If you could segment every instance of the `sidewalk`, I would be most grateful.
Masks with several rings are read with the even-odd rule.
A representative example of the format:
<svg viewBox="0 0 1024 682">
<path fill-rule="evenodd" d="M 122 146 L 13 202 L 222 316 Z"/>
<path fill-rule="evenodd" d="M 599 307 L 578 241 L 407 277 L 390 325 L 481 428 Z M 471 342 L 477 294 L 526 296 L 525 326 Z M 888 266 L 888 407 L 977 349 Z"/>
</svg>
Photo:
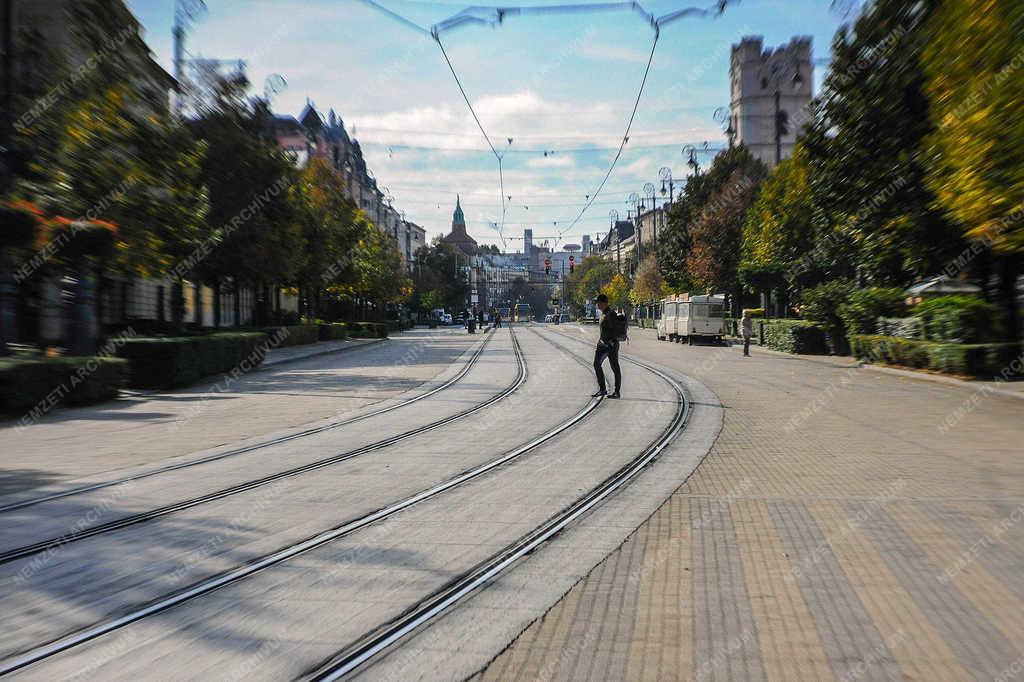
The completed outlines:
<svg viewBox="0 0 1024 682">
<path fill-rule="evenodd" d="M 388 339 L 343 339 L 345 340 L 326 341 L 296 346 L 274 348 L 270 350 L 260 367 L 264 369 L 286 363 L 326 354 L 341 352 L 386 341 Z"/>
<path fill-rule="evenodd" d="M 737 348 L 668 344 L 638 332 L 624 351 L 700 378 L 726 406 L 724 428 L 704 463 L 641 527 L 479 675 L 482 680 L 570 679 L 575 680 L 944 680 L 1011 679 L 1024 667 L 1024 509 L 1023 406 L 1017 399 L 995 393 L 980 395 L 972 382 L 926 382 L 857 367 L 844 358 L 791 356 L 758 349 L 745 359 Z"/>
</svg>

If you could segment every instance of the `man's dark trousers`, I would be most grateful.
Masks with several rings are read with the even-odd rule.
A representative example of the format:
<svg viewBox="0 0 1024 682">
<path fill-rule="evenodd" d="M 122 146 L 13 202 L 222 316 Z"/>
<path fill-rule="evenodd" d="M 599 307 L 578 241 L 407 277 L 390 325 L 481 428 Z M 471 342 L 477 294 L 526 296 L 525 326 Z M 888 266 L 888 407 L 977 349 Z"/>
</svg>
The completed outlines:
<svg viewBox="0 0 1024 682">
<path fill-rule="evenodd" d="M 608 358 L 614 376 L 615 384 L 614 392 L 619 392 L 621 384 L 621 374 L 618 357 L 619 351 L 619 341 L 614 341 L 609 344 L 599 342 L 596 348 L 594 360 L 594 367 L 599 387 L 602 392 L 606 392 L 606 383 L 602 365 L 605 357 Z"/>
</svg>

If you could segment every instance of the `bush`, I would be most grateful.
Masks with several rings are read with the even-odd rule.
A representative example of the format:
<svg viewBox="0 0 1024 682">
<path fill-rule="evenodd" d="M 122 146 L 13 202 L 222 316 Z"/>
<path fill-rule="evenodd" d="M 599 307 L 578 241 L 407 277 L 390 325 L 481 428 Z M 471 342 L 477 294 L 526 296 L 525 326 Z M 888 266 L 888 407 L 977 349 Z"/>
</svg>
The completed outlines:
<svg viewBox="0 0 1024 682">
<path fill-rule="evenodd" d="M 0 358 L 0 411 L 11 412 L 29 410 L 46 401 L 41 407 L 44 411 L 55 404 L 83 404 L 115 398 L 127 379 L 129 366 L 125 360 L 105 357 L 63 357 L 59 358 Z"/>
<path fill-rule="evenodd" d="M 923 322 L 925 336 L 928 340 L 959 343 L 977 343 L 991 341 L 998 338 L 999 326 L 999 309 L 994 305 L 974 296 L 953 295 L 939 297 L 922 302 L 914 308 L 913 314 Z"/>
<path fill-rule="evenodd" d="M 875 334 L 878 317 L 899 317 L 905 314 L 906 309 L 904 289 L 896 288 L 887 288 L 873 287 L 854 290 L 846 302 L 839 305 L 837 312 L 843 323 L 845 332 L 848 337 L 854 334 Z"/>
<path fill-rule="evenodd" d="M 1004 374 L 1019 355 L 1020 347 L 1015 343 L 970 344 L 942 343 L 907 339 L 898 337 L 875 335 L 855 335 L 850 338 L 853 354 L 859 359 L 869 362 L 879 362 L 916 368 L 924 368 L 953 374 L 988 377 Z"/>
<path fill-rule="evenodd" d="M 310 344 L 318 341 L 320 337 L 319 325 L 291 325 L 287 326 L 278 326 L 266 327 L 261 330 L 271 338 L 279 338 L 280 340 L 277 346 L 281 347 L 285 347 Z"/>
<path fill-rule="evenodd" d="M 920 340 L 924 338 L 923 322 L 918 318 L 914 317 L 901 317 L 897 318 L 883 317 L 879 317 L 876 321 L 876 326 L 875 333 L 878 335 L 899 337 L 909 339 L 915 339 Z"/>
<path fill-rule="evenodd" d="M 855 288 L 851 282 L 843 280 L 835 280 L 804 291 L 801 297 L 801 316 L 807 320 L 817 322 L 824 328 L 831 351 L 836 354 L 846 354 L 848 349 L 844 323 L 839 314 L 839 308 L 848 301 Z"/>
<path fill-rule="evenodd" d="M 318 339 L 322 341 L 337 340 L 346 338 L 348 334 L 347 327 L 344 323 L 324 323 L 318 325 Z"/>
<path fill-rule="evenodd" d="M 790 353 L 803 354 L 828 354 L 825 330 L 822 326 L 815 323 L 801 320 L 773 320 L 764 322 L 764 345 L 772 349 Z M 755 334 L 758 326 L 754 325 Z"/>
<path fill-rule="evenodd" d="M 381 323 L 367 322 L 348 322 L 349 335 L 354 338 L 386 338 L 388 335 L 388 329 L 386 325 Z"/>
<path fill-rule="evenodd" d="M 237 367 L 246 371 L 260 364 L 270 347 L 275 347 L 276 336 L 269 339 L 263 332 L 231 332 L 192 337 L 138 338 L 128 340 L 118 350 L 118 356 L 130 362 L 129 385 L 138 388 L 169 388 L 191 384 L 205 376 L 230 371 Z"/>
</svg>

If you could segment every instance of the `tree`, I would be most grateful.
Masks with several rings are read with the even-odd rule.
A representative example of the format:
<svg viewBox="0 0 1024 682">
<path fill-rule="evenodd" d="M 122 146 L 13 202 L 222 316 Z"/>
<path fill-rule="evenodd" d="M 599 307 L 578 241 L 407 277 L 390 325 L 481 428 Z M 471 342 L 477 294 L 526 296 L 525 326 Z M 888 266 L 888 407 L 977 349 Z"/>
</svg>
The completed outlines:
<svg viewBox="0 0 1024 682">
<path fill-rule="evenodd" d="M 610 281 L 614 273 L 614 265 L 598 256 L 586 256 L 574 269 L 574 272 L 566 277 L 566 284 L 570 301 L 576 310 L 578 312 L 586 308 L 588 301 L 592 301 L 601 291 L 603 286 Z"/>
<path fill-rule="evenodd" d="M 1019 340 L 1021 326 L 1015 291 L 1024 252 L 1024 166 L 1018 157 L 1024 140 L 1024 124 L 1019 113 L 1024 105 L 1024 91 L 1021 87 L 1022 49 L 1021 37 L 1024 33 L 1024 5 L 1018 2 L 997 2 L 993 0 L 961 0 L 943 3 L 928 19 L 929 39 L 923 49 L 922 61 L 927 79 L 925 87 L 931 101 L 931 133 L 927 136 L 930 165 L 926 179 L 940 206 L 985 256 L 990 249 L 994 253 L 1000 282 L 998 297 L 1006 317 L 1009 340 Z"/>
<path fill-rule="evenodd" d="M 629 298 L 630 286 L 628 280 L 621 274 L 615 274 L 612 278 L 610 282 L 602 287 L 600 292 L 608 297 L 609 306 L 616 309 L 621 309 L 626 307 L 629 303 Z"/>
<path fill-rule="evenodd" d="M 655 255 L 648 255 L 642 261 L 635 274 L 633 287 L 630 293 L 630 301 L 635 305 L 657 301 L 666 294 L 666 283 L 659 271 L 657 259 Z"/>
<path fill-rule="evenodd" d="M 436 237 L 431 245 L 422 247 L 416 252 L 415 261 L 413 306 L 421 310 L 432 309 L 422 304 L 422 295 L 430 291 L 438 291 L 441 297 L 441 305 L 436 307 L 446 307 L 452 310 L 460 310 L 465 306 L 470 288 L 465 268 L 466 264 L 466 257 L 455 251 L 454 247 Z"/>
<path fill-rule="evenodd" d="M 784 160 L 775 167 L 763 183 L 757 198 L 747 215 L 743 227 L 742 262 L 744 266 L 777 266 L 791 271 L 796 269 L 812 248 L 811 220 L 812 208 L 806 154 L 799 142 L 792 158 Z"/>
<path fill-rule="evenodd" d="M 939 270 L 963 247 L 963 241 L 935 205 L 935 196 L 925 182 L 926 159 L 923 143 L 933 128 L 920 60 L 924 46 L 931 40 L 924 26 L 940 0 L 907 3 L 903 0 L 879 0 L 868 5 L 851 28 L 840 28 L 832 44 L 832 63 L 816 102 L 812 121 L 804 133 L 813 205 L 816 244 L 831 252 L 829 278 L 848 276 L 876 285 L 904 285 Z"/>
<path fill-rule="evenodd" d="M 373 303 L 378 311 L 386 305 L 400 303 L 408 299 L 412 292 L 412 284 L 405 272 L 400 253 L 395 243 L 391 238 L 364 219 L 360 219 L 362 235 L 355 249 L 355 268 L 357 275 L 355 282 L 350 288 L 350 295 L 358 301 L 364 314 L 368 303 Z"/>
<path fill-rule="evenodd" d="M 314 316 L 319 316 L 322 291 L 328 286 L 341 287 L 355 284 L 362 275 L 357 268 L 357 263 L 366 264 L 366 258 L 357 261 L 360 251 L 356 248 L 370 228 L 354 203 L 345 196 L 342 178 L 321 159 L 313 158 L 300 172 L 296 183 L 289 189 L 290 199 L 294 204 L 306 251 L 298 268 L 298 284 L 305 292 L 305 297 L 309 302 Z M 394 284 L 401 286 L 403 273 Z M 388 260 L 387 267 L 394 265 Z"/>
<path fill-rule="evenodd" d="M 738 313 L 741 295 L 741 290 L 738 272 L 739 268 L 742 231 L 747 212 L 757 195 L 758 189 L 766 173 L 764 165 L 752 159 L 744 165 L 737 167 L 723 187 L 715 193 L 703 208 L 692 229 L 693 246 L 687 261 L 687 270 L 697 288 L 732 292 L 734 313 Z"/>
<path fill-rule="evenodd" d="M 719 153 L 714 159 L 710 168 L 703 174 L 689 176 L 680 198 L 671 204 L 666 214 L 666 226 L 659 239 L 658 256 L 661 274 L 674 290 L 681 291 L 691 289 L 693 282 L 687 267 L 687 260 L 693 246 L 691 231 L 694 223 L 712 196 L 720 191 L 727 182 L 736 168 L 757 162 L 743 144 L 737 146 Z"/>
</svg>

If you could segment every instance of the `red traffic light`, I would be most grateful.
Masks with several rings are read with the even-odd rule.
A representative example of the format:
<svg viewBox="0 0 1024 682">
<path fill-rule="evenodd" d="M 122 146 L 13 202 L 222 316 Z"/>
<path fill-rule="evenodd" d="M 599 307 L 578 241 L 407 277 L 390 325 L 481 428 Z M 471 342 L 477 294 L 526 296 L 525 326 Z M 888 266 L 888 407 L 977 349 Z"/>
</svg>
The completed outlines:
<svg viewBox="0 0 1024 682">
<path fill-rule="evenodd" d="M 570 264 L 574 262 L 574 256 L 570 254 L 569 257 Z"/>
</svg>

